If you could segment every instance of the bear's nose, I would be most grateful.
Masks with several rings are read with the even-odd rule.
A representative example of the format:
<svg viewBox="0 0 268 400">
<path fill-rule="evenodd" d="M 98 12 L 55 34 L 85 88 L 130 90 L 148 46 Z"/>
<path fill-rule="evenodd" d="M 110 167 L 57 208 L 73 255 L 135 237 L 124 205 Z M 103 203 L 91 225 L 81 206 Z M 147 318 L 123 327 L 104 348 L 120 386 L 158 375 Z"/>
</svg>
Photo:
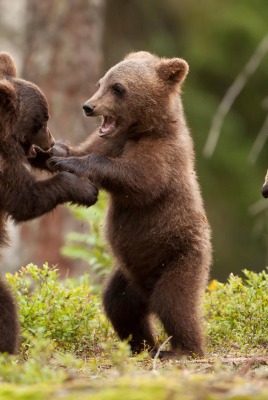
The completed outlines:
<svg viewBox="0 0 268 400">
<path fill-rule="evenodd" d="M 92 115 L 93 111 L 95 107 L 89 103 L 86 103 L 83 105 L 83 109 L 86 116 L 88 116 Z"/>
</svg>

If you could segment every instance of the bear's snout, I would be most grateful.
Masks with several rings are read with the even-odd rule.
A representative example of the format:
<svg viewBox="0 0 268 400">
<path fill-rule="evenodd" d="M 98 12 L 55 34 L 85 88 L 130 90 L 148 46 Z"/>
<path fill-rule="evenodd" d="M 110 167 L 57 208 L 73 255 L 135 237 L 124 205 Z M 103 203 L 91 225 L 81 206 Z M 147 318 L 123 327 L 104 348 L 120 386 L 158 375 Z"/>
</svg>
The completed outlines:
<svg viewBox="0 0 268 400">
<path fill-rule="evenodd" d="M 91 116 L 93 113 L 95 107 L 89 103 L 85 103 L 83 106 L 83 109 L 86 116 Z"/>
</svg>

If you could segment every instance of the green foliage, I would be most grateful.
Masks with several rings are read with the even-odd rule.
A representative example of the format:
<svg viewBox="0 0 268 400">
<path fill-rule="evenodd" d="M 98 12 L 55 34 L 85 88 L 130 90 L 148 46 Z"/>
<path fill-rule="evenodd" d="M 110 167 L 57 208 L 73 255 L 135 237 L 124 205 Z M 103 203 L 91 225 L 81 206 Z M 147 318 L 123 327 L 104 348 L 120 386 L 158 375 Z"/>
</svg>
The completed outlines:
<svg viewBox="0 0 268 400">
<path fill-rule="evenodd" d="M 0 379 L 5 382 L 23 384 L 21 383 L 29 384 L 41 382 L 58 382 L 63 381 L 66 376 L 63 369 L 56 369 L 56 358 L 53 358 L 54 348 L 53 342 L 48 339 L 41 338 L 40 335 L 37 339 L 29 334 L 27 338 L 31 340 L 31 347 L 28 351 L 26 362 L 21 359 L 16 359 L 18 357 L 1 354 L 0 357 Z M 52 365 L 54 362 L 54 369 Z"/>
<path fill-rule="evenodd" d="M 77 354 L 82 352 L 90 354 L 104 342 L 109 338 L 109 329 L 107 321 L 100 311 L 100 298 L 91 293 L 87 274 L 78 281 L 67 279 L 65 282 L 57 280 L 58 276 L 56 269 L 51 269 L 45 264 L 42 270 L 31 264 L 13 275 L 9 274 L 7 276 L 17 295 L 21 312 L 20 316 L 22 328 L 21 332 L 23 339 L 22 352 L 26 354 L 28 350 L 32 345 L 28 338 L 28 332 L 37 337 L 42 337 L 51 339 L 54 343 L 56 348 L 63 351 L 71 351 Z"/>
<path fill-rule="evenodd" d="M 99 197 L 98 203 L 92 207 L 89 208 L 73 206 L 69 206 L 71 211 L 77 220 L 82 222 L 88 226 L 88 232 L 86 233 L 72 232 L 67 234 L 65 246 L 61 250 L 62 254 L 70 258 L 81 259 L 87 262 L 89 265 L 91 279 L 97 282 L 111 269 L 112 261 L 110 254 L 107 251 L 107 247 L 102 238 L 102 232 L 103 216 L 107 201 L 104 193 L 102 192 Z"/>
<path fill-rule="evenodd" d="M 212 351 L 218 350 L 220 351 L 234 349 L 239 350 L 248 351 L 257 347 L 262 348 L 267 348 L 268 344 L 267 324 L 268 318 L 268 273 L 264 271 L 258 274 L 252 271 L 244 270 L 245 279 L 235 276 L 232 273 L 229 278 L 228 283 L 224 284 L 214 281 L 210 284 L 209 291 L 206 296 L 207 329 Z"/>
<path fill-rule="evenodd" d="M 5 354 L 0 354 L 0 381 L 19 384 L 28 384 L 49 382 L 50 383 L 58 383 L 68 379 L 70 375 L 75 375 L 77 370 L 78 371 L 83 368 L 84 364 L 83 360 L 70 353 L 63 353 L 56 349 L 55 342 L 49 339 L 42 338 L 42 328 L 38 332 L 38 337 L 28 333 L 24 335 L 27 337 L 27 352 L 19 354 L 19 357 Z"/>
<path fill-rule="evenodd" d="M 17 295 L 20 308 L 22 343 L 21 351 L 24 358 L 28 358 L 30 353 L 36 345 L 31 342 L 38 338 L 51 341 L 56 351 L 64 352 L 69 351 L 81 356 L 95 356 L 105 352 L 109 354 L 115 353 L 112 359 L 112 364 L 118 364 L 118 359 L 126 359 L 130 355 L 128 346 L 118 342 L 109 323 L 102 312 L 100 297 L 91 293 L 89 281 L 87 275 L 78 280 L 70 279 L 60 282 L 56 270 L 44 265 L 42 269 L 30 264 L 14 275 L 8 274 L 7 277 Z M 264 271 L 258 274 L 244 269 L 245 279 L 231 275 L 227 284 L 212 281 L 205 298 L 205 304 L 207 328 L 211 351 L 213 352 L 220 348 L 227 350 L 234 348 L 243 351 L 248 348 L 268 346 L 267 330 L 268 310 L 268 273 Z M 161 330 L 158 334 L 160 341 L 165 340 Z"/>
<path fill-rule="evenodd" d="M 14 275 L 8 274 L 7 277 L 18 297 L 22 327 L 22 341 L 21 352 L 19 357 L 0 355 L 0 381 L 15 384 L 34 384 L 46 383 L 53 386 L 40 386 L 43 396 L 37 398 L 56 398 L 58 390 L 53 384 L 62 384 L 61 395 L 71 399 L 87 398 L 88 392 L 92 393 L 92 398 L 122 398 L 130 398 L 131 386 L 129 382 L 119 380 L 117 376 L 130 376 L 136 378 L 135 388 L 139 387 L 145 397 L 157 390 L 159 379 L 163 400 L 167 395 L 165 384 L 171 386 L 174 399 L 188 392 L 188 399 L 195 398 L 201 387 L 206 396 L 200 398 L 209 399 L 210 388 L 206 393 L 206 387 L 221 385 L 221 389 L 228 394 L 234 385 L 239 394 L 243 385 L 235 381 L 236 370 L 232 362 L 229 367 L 221 363 L 221 358 L 235 351 L 239 356 L 258 355 L 267 355 L 268 283 L 268 273 L 264 271 L 259 274 L 244 270 L 245 280 L 231 275 L 228 283 L 223 284 L 213 280 L 205 297 L 206 323 L 210 344 L 210 351 L 207 359 L 201 361 L 206 364 L 198 364 L 199 360 L 183 359 L 179 361 L 160 362 L 154 363 L 145 352 L 135 358 L 131 355 L 129 345 L 117 339 L 102 312 L 99 297 L 91 294 L 87 275 L 79 280 L 70 279 L 63 281 L 58 280 L 57 271 L 45 265 L 42 269 L 30 264 Z M 20 392 L 20 386 L 16 389 L 12 386 L 6 386 L 7 392 L 0 392 L 0 397 L 5 399 L 5 393 L 12 393 L 18 390 L 18 398 L 24 398 L 24 392 Z M 69 386 L 65 382 L 77 382 L 77 378 L 80 386 Z M 35 393 L 34 388 L 28 387 L 28 394 L 25 398 L 31 398 L 29 393 Z M 95 385 L 93 377 L 101 379 L 100 383 Z M 158 338 L 164 339 L 163 333 L 158 331 Z M 267 369 L 262 372 L 260 368 L 260 376 L 267 374 Z M 254 374 L 260 366 L 254 364 Z M 206 372 L 198 375 L 199 369 Z M 180 382 L 179 386 L 174 386 L 175 382 Z M 250 399 L 251 388 L 247 393 Z M 213 370 L 213 375 L 206 374 Z M 142 377 L 146 382 L 143 386 Z M 109 382 L 108 377 L 114 377 Z"/>
</svg>

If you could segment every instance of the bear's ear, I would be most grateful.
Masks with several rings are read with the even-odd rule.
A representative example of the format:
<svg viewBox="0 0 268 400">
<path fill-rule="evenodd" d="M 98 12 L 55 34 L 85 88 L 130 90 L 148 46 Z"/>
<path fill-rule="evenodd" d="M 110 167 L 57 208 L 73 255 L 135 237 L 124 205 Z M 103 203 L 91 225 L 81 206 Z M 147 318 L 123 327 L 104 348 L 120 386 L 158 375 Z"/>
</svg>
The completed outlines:
<svg viewBox="0 0 268 400">
<path fill-rule="evenodd" d="M 14 113 L 16 109 L 16 94 L 15 89 L 11 82 L 5 79 L 1 80 L 0 81 L 0 115 L 8 113 L 14 114 Z"/>
<path fill-rule="evenodd" d="M 158 74 L 160 78 L 167 82 L 175 84 L 179 84 L 183 82 L 189 70 L 189 67 L 186 61 L 182 59 L 178 58 L 173 58 L 171 59 L 161 59 L 158 64 L 156 68 Z"/>
<path fill-rule="evenodd" d="M 8 77 L 16 77 L 16 68 L 15 64 L 13 60 L 9 54 L 4 52 L 0 52 L 0 76 L 1 78 Z"/>
<path fill-rule="evenodd" d="M 11 82 L 5 79 L 1 80 L 0 78 L 0 138 L 2 141 L 5 137 L 9 136 L 12 131 L 13 124 L 16 120 L 17 116 L 17 110 L 16 93 L 14 88 Z"/>
</svg>

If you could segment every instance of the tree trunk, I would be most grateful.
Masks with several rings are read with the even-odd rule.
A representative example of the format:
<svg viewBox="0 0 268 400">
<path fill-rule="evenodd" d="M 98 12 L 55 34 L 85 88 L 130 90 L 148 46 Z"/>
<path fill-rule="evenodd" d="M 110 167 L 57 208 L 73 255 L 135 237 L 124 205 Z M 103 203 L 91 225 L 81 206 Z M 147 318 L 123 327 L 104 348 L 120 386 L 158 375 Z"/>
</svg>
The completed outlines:
<svg viewBox="0 0 268 400">
<path fill-rule="evenodd" d="M 50 111 L 49 127 L 55 138 L 69 141 L 73 144 L 81 142 L 94 127 L 95 122 L 91 119 L 87 119 L 83 116 L 82 105 L 91 95 L 94 91 L 94 85 L 99 78 L 102 62 L 103 10 L 105 0 L 74 0 L 70 1 L 60 0 L 28 0 L 26 4 L 26 35 L 24 57 L 22 65 L 22 77 L 35 83 L 43 90 L 48 100 Z M 60 253 L 60 249 L 64 241 L 64 236 L 67 231 L 80 229 L 64 206 L 59 206 L 54 212 L 31 223 L 24 224 L 21 228 L 21 261 L 25 264 L 31 261 L 41 266 L 45 261 L 58 266 L 62 274 L 71 273 L 74 262 L 63 257 Z"/>
</svg>

